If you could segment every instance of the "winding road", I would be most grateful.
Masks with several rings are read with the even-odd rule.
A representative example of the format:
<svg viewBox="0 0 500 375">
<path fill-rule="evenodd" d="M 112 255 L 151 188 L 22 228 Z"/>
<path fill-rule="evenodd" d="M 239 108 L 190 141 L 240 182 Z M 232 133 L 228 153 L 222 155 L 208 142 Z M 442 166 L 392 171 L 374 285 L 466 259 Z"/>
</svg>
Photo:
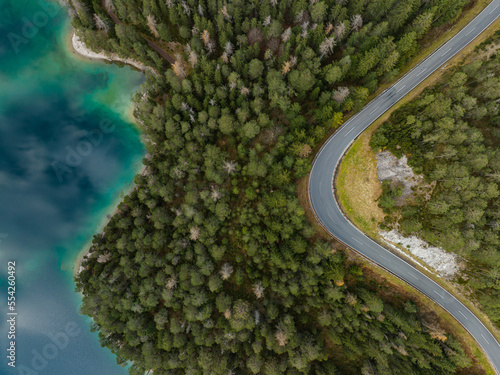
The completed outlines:
<svg viewBox="0 0 500 375">
<path fill-rule="evenodd" d="M 484 350 L 499 375 L 500 375 L 500 345 L 491 333 L 473 313 L 457 299 L 439 285 L 401 258 L 395 255 L 369 238 L 352 224 L 343 214 L 336 200 L 333 186 L 334 174 L 344 154 L 352 143 L 367 127 L 425 79 L 479 35 L 500 16 L 500 0 L 493 0 L 482 12 L 454 37 L 403 77 L 390 88 L 386 90 L 366 106 L 359 113 L 344 124 L 322 147 L 314 160 L 309 179 L 309 198 L 318 220 L 332 235 L 356 251 L 414 287 L 448 311 L 475 339 Z"/>
</svg>

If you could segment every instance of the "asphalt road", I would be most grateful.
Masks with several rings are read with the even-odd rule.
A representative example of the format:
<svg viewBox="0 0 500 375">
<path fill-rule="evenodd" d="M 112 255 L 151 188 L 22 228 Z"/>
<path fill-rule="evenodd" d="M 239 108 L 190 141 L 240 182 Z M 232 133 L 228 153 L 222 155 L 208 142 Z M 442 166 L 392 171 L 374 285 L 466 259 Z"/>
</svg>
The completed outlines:
<svg viewBox="0 0 500 375">
<path fill-rule="evenodd" d="M 494 0 L 490 5 L 452 39 L 437 50 L 425 60 L 396 83 L 373 100 L 360 112 L 343 125 L 323 146 L 315 158 L 309 180 L 309 197 L 317 217 L 321 223 L 331 234 L 350 247 L 408 283 L 443 307 L 469 331 L 486 353 L 493 364 L 498 374 L 500 374 L 500 345 L 489 331 L 471 311 L 443 288 L 402 259 L 396 256 L 366 236 L 344 217 L 334 196 L 333 185 L 334 174 L 342 157 L 353 141 L 373 122 L 409 92 L 485 30 L 500 14 L 500 0 Z"/>
</svg>

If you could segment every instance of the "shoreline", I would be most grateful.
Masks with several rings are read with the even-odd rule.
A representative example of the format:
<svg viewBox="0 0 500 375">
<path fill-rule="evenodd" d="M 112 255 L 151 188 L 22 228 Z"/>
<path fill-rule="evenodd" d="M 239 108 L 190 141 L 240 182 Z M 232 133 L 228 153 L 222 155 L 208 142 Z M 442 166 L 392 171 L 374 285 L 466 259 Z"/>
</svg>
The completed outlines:
<svg viewBox="0 0 500 375">
<path fill-rule="evenodd" d="M 104 50 L 98 53 L 91 50 L 80 38 L 73 29 L 70 33 L 70 42 L 73 52 L 81 57 L 92 60 L 105 60 L 109 62 L 120 62 L 133 67 L 143 72 L 147 70 L 153 72 L 154 70 L 140 62 L 129 58 L 123 58 L 115 53 L 108 52 L 104 51 Z"/>
<path fill-rule="evenodd" d="M 73 271 L 74 276 L 77 276 L 80 272 L 81 268 L 81 264 L 85 256 L 89 254 L 93 238 L 93 236 L 102 232 L 111 219 L 118 211 L 118 206 L 125 196 L 129 195 L 137 187 L 133 179 L 120 190 L 119 194 L 110 204 L 107 210 L 102 213 L 101 219 L 95 228 L 92 235 L 80 248 L 74 260 Z M 142 163 L 142 159 L 137 162 L 138 165 L 135 172 L 134 177 L 138 174 L 143 174 L 146 166 Z"/>
<path fill-rule="evenodd" d="M 143 72 L 147 70 L 155 74 L 157 74 L 152 68 L 132 59 L 123 58 L 116 54 L 104 51 L 97 53 L 88 48 L 84 42 L 77 36 L 73 29 L 67 35 L 67 49 L 77 58 L 84 60 L 104 60 L 110 62 L 120 62 L 130 66 Z M 103 212 L 101 219 L 95 228 L 94 233 L 80 248 L 74 260 L 73 269 L 73 275 L 75 276 L 79 274 L 84 257 L 89 254 L 90 249 L 94 235 L 102 232 L 112 217 L 117 213 L 119 204 L 123 199 L 123 197 L 131 193 L 135 187 L 134 179 L 120 190 L 120 194 L 111 202 L 108 209 Z M 133 114 L 135 107 L 132 101 L 126 111 L 125 115 L 129 120 L 131 124 L 139 130 L 138 121 Z M 146 167 L 142 162 L 142 158 L 138 163 L 134 176 L 143 173 Z"/>
<path fill-rule="evenodd" d="M 94 61 L 106 60 L 108 63 L 119 62 L 129 66 L 142 72 L 149 71 L 154 74 L 158 74 L 153 69 L 141 63 L 131 59 L 125 59 L 116 54 L 103 51 L 99 53 L 97 53 L 91 50 L 86 45 L 76 34 L 72 26 L 70 26 L 65 38 L 66 48 L 70 55 L 77 59 L 88 63 Z M 130 105 L 127 108 L 124 114 L 125 118 L 139 131 L 141 130 L 139 122 L 134 116 L 135 105 L 133 101 L 130 101 Z"/>
</svg>

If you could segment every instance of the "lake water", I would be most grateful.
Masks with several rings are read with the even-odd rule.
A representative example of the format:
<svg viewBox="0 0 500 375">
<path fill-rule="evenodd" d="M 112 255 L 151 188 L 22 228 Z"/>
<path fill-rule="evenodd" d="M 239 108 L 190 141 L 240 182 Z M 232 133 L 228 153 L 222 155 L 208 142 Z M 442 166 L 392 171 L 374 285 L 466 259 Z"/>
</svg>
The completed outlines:
<svg viewBox="0 0 500 375">
<path fill-rule="evenodd" d="M 115 356 L 108 350 L 101 348 L 96 334 L 90 332 L 90 320 L 78 314 L 81 298 L 74 290 L 73 269 L 78 253 L 98 230 L 103 221 L 120 197 L 120 192 L 130 184 L 140 165 L 143 151 L 138 132 L 126 118 L 131 96 L 143 80 L 142 74 L 129 68 L 81 60 L 73 56 L 66 48 L 66 37 L 69 30 L 69 20 L 64 8 L 56 12 L 45 0 L 0 0 L 0 354 L 0 374 L 59 375 L 101 375 L 127 374 L 126 370 L 117 365 Z M 9 367 L 7 332 L 10 326 L 7 305 L 7 261 L 16 261 L 16 368 Z M 36 26 L 28 27 L 26 22 L 33 22 Z"/>
</svg>

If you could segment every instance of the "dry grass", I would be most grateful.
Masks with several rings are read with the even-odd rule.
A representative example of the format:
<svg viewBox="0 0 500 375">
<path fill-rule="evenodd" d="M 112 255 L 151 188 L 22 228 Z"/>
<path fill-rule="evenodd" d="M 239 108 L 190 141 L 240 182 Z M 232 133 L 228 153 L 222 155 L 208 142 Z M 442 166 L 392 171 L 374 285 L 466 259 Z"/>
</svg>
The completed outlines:
<svg viewBox="0 0 500 375">
<path fill-rule="evenodd" d="M 353 144 L 346 154 L 340 166 L 335 183 L 337 194 L 343 210 L 353 223 L 373 238 L 378 239 L 376 226 L 384 218 L 375 215 L 376 200 L 381 192 L 381 186 L 376 178 L 368 178 L 372 173 L 376 173 L 376 159 L 368 144 L 371 134 L 383 123 L 389 118 L 392 112 L 417 97 L 426 87 L 434 85 L 439 80 L 445 72 L 456 66 L 477 58 L 474 49 L 494 34 L 500 27 L 500 19 L 493 23 L 490 27 L 444 66 L 429 77 L 370 126 Z M 424 311 L 437 311 L 441 320 L 449 324 L 448 331 L 454 334 L 462 343 L 466 344 L 467 352 L 477 359 L 487 374 L 494 374 L 488 359 L 474 340 L 453 317 L 440 307 L 400 280 L 377 267 L 371 264 L 372 271 L 381 273 L 392 282 L 397 283 L 414 298 L 418 299 Z M 487 317 L 476 305 L 461 294 L 458 289 L 449 283 L 417 266 L 417 268 L 449 291 L 470 309 L 488 328 L 495 335 L 498 341 L 500 337 L 499 332 L 492 324 Z M 364 194 L 362 198 L 367 200 L 360 203 L 360 194 Z M 367 163 L 363 167 L 357 163 Z M 490 51 L 493 47 L 485 50 Z"/>
<path fill-rule="evenodd" d="M 381 193 L 381 185 L 376 176 L 376 158 L 369 145 L 369 141 L 374 131 L 382 124 L 387 121 L 394 111 L 416 98 L 424 89 L 437 83 L 445 73 L 456 66 L 477 58 L 474 49 L 493 35 L 500 27 L 500 18 L 483 33 L 446 64 L 422 82 L 414 89 L 380 117 L 366 130 L 358 138 L 346 153 L 339 167 L 336 178 L 335 184 L 338 198 L 344 211 L 352 222 L 360 228 L 376 237 L 376 225 L 382 221 L 384 216 L 376 202 Z M 485 50 L 489 51 L 494 47 L 490 47 Z"/>
<path fill-rule="evenodd" d="M 394 80 L 379 87 L 376 92 L 371 95 L 367 100 L 372 100 L 418 64 L 442 44 L 449 40 L 481 12 L 492 0 L 478 0 L 471 7 L 464 11 L 458 21 L 451 27 L 447 30 L 440 29 L 436 31 L 431 35 L 426 38 L 430 41 L 423 44 L 423 48 L 417 53 Z M 299 180 L 297 193 L 302 205 L 306 211 L 307 216 L 313 225 L 328 238 L 332 238 L 317 222 L 309 201 L 307 196 L 308 176 Z M 436 76 L 436 72 L 428 78 L 398 103 L 393 109 L 400 105 L 405 103 L 412 99 L 416 96 L 415 92 L 420 93 L 423 88 L 436 82 L 441 76 Z M 462 51 L 472 51 L 475 46 L 483 42 L 494 33 L 495 27 L 498 29 L 499 24 L 497 20 L 471 44 Z M 335 131 L 335 128 L 314 148 L 313 153 L 318 152 L 322 145 Z M 354 113 L 350 113 L 343 117 L 345 123 Z M 380 118 L 386 119 L 390 116 L 384 116 Z M 389 110 L 386 114 L 393 113 Z"/>
<path fill-rule="evenodd" d="M 350 219 L 355 222 L 363 231 L 373 236 L 377 234 L 377 226 L 379 222 L 383 221 L 385 215 L 378 206 L 377 201 L 382 192 L 381 185 L 377 178 L 377 161 L 374 153 L 371 152 L 369 145 L 370 139 L 375 128 L 370 128 L 361 135 L 353 145 L 342 161 L 337 173 L 336 182 L 336 192 L 343 211 L 347 213 Z"/>
<path fill-rule="evenodd" d="M 376 160 L 368 145 L 371 134 L 375 131 L 378 126 L 388 119 L 392 112 L 396 109 L 412 100 L 422 92 L 425 87 L 435 84 L 446 70 L 461 63 L 463 58 L 472 52 L 476 46 L 485 41 L 500 28 L 500 20 L 497 20 L 471 44 L 464 49 L 444 66 L 424 81 L 390 110 L 382 116 L 360 136 L 346 154 L 340 167 L 336 184 L 337 193 L 343 206 L 351 208 L 353 213 L 347 212 L 349 217 L 361 228 L 369 234 L 376 233 L 376 224 L 383 219 L 383 215 L 376 204 L 376 200 L 381 192 L 381 188 L 376 177 Z M 365 265 L 365 269 L 370 269 L 369 278 L 380 278 L 390 283 L 393 293 L 410 298 L 415 301 L 424 315 L 436 314 L 440 323 L 446 331 L 452 334 L 460 341 L 473 362 L 473 366 L 457 373 L 466 375 L 479 374 L 495 374 L 490 362 L 471 335 L 448 313 L 438 305 L 407 284 L 396 277 L 351 251 L 350 257 Z M 468 10 L 454 26 L 442 34 L 419 53 L 401 74 L 402 75 L 415 66 L 440 45 L 451 38 L 492 1 L 483 0 L 477 2 L 472 8 Z M 308 218 L 318 230 L 318 235 L 328 239 L 333 238 L 317 221 L 308 199 L 307 190 L 308 177 L 304 177 L 298 183 L 298 196 Z M 484 314 L 471 302 L 461 297 L 457 291 L 447 283 L 437 277 L 424 272 L 429 276 L 451 292 L 466 304 L 498 338 L 498 332 Z M 379 89 L 372 98 L 391 85 L 387 84 Z M 314 151 L 319 150 L 320 144 Z"/>
</svg>

